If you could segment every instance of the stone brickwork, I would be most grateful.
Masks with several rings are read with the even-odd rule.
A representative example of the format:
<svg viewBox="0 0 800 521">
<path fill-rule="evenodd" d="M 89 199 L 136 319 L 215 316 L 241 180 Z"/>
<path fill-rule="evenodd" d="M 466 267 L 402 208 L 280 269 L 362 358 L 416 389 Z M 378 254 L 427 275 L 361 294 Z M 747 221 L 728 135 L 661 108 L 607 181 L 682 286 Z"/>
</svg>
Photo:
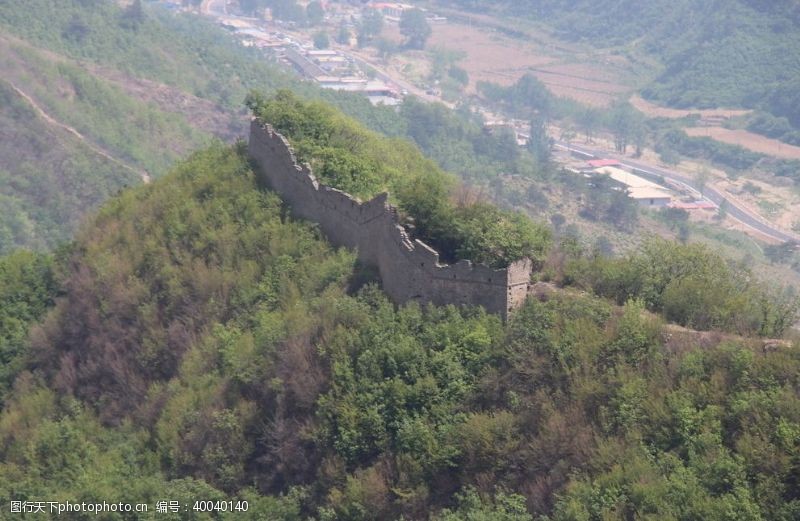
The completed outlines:
<svg viewBox="0 0 800 521">
<path fill-rule="evenodd" d="M 356 249 L 360 261 L 378 267 L 384 290 L 398 304 L 416 300 L 423 303 L 466 305 L 479 305 L 506 320 L 512 310 L 522 304 L 527 296 L 532 268 L 532 262 L 526 259 L 513 263 L 506 269 L 492 269 L 482 264 L 474 265 L 466 259 L 451 265 L 441 264 L 437 252 L 419 240 L 412 240 L 399 222 L 396 209 L 387 202 L 387 194 L 382 194 L 367 202 L 362 202 L 346 193 L 318 182 L 308 165 L 299 165 L 287 140 L 270 126 L 254 119 L 251 124 L 248 153 L 256 163 L 259 180 L 277 192 L 290 207 L 294 216 L 315 222 L 334 245 Z"/>
</svg>

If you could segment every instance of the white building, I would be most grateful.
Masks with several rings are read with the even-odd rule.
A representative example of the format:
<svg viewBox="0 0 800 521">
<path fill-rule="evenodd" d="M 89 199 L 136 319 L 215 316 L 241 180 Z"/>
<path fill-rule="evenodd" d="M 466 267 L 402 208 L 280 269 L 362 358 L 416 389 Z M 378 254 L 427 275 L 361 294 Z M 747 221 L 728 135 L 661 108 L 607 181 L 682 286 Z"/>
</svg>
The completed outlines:
<svg viewBox="0 0 800 521">
<path fill-rule="evenodd" d="M 672 202 L 672 193 L 669 189 L 638 176 L 620 168 L 612 166 L 606 166 L 594 169 L 595 173 L 608 176 L 616 183 L 625 189 L 627 195 L 638 202 L 641 206 L 650 207 L 664 207 L 668 205 Z"/>
</svg>

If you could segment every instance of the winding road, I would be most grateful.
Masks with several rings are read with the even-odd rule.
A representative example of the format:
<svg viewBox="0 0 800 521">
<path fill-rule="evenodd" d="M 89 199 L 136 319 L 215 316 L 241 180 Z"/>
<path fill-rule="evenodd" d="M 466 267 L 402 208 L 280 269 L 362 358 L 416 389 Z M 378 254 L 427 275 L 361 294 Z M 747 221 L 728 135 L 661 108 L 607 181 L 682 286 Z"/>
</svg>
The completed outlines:
<svg viewBox="0 0 800 521">
<path fill-rule="evenodd" d="M 727 201 L 727 214 L 738 221 L 764 235 L 780 242 L 800 241 L 800 236 L 783 229 L 765 219 L 712 186 L 706 185 L 702 192 L 702 196 L 718 206 L 725 200 Z M 605 151 L 562 141 L 556 141 L 555 146 L 565 150 L 599 158 L 607 157 L 617 160 L 624 166 L 641 171 L 646 174 L 666 179 L 688 187 L 694 191 L 700 193 L 695 180 L 687 175 L 631 159 Z"/>
<path fill-rule="evenodd" d="M 702 196 L 719 207 L 726 200 L 728 215 L 764 236 L 780 242 L 800 241 L 800 236 L 789 231 L 781 228 L 765 219 L 730 196 L 726 196 L 723 192 L 707 184 L 702 191 Z M 618 155 L 602 150 L 574 144 L 562 141 L 556 141 L 555 146 L 569 151 L 600 158 L 605 157 L 616 159 L 623 165 L 655 177 L 662 177 L 673 182 L 687 187 L 699 194 L 696 181 L 690 176 Z M 436 97 L 431 96 L 407 82 L 392 76 L 385 70 L 379 67 L 366 57 L 350 50 L 349 54 L 358 61 L 375 69 L 379 78 L 388 83 L 397 85 L 418 96 L 429 101 L 443 102 Z M 226 16 L 227 12 L 226 0 L 203 0 L 200 12 L 218 18 Z"/>
</svg>

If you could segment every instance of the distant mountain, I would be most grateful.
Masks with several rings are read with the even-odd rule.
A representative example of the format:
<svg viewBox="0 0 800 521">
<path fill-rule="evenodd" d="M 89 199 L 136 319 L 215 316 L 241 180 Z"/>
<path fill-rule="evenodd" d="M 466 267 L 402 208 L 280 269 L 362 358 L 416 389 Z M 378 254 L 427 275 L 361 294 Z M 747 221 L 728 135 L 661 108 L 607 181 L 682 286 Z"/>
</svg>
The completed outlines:
<svg viewBox="0 0 800 521">
<path fill-rule="evenodd" d="M 796 103 L 800 73 L 800 3 L 790 0 L 764 2 L 753 0 L 658 0 L 646 1 L 624 0 L 538 0 L 478 2 L 467 0 L 456 0 L 449 3 L 476 10 L 497 9 L 505 13 L 528 18 L 552 27 L 558 36 L 567 40 L 586 41 L 605 47 L 622 46 L 635 52 L 640 50 L 658 58 L 664 64 L 664 70 L 653 83 L 644 89 L 644 96 L 671 106 L 703 108 L 740 106 L 761 109 L 787 118 L 796 126 L 800 126 L 800 103 Z"/>
</svg>

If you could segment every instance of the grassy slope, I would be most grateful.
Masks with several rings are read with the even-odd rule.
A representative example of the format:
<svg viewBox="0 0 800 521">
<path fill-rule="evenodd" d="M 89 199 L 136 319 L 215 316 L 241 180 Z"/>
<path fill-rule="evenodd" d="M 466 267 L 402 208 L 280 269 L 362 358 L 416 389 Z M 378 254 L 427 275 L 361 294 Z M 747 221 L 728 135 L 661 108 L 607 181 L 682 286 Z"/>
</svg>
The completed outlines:
<svg viewBox="0 0 800 521">
<path fill-rule="evenodd" d="M 141 170 L 157 177 L 177 159 L 216 135 L 228 139 L 241 132 L 243 116 L 232 109 L 223 107 L 227 91 L 213 83 L 221 71 L 209 75 L 209 66 L 196 59 L 207 40 L 202 41 L 202 22 L 197 34 L 192 36 L 192 23 L 185 23 L 176 39 L 153 17 L 135 32 L 118 26 L 119 9 L 107 2 L 38 2 L 4 3 L 0 8 L 0 51 L 4 57 L 0 66 L 2 104 L 0 108 L 0 130 L 3 134 L 0 173 L 8 182 L 0 184 L 0 195 L 3 199 L 0 233 L 0 253 L 19 247 L 48 249 L 71 237 L 84 215 L 122 187 L 139 183 Z M 14 87 L 19 89 L 57 123 L 44 119 Z M 68 29 L 78 23 L 85 29 L 79 42 Z M 240 89 L 230 96 L 243 96 L 244 88 L 235 77 L 229 80 Z M 222 43 L 216 48 L 233 54 L 233 43 Z M 62 126 L 72 127 L 86 139 L 82 140 Z M 208 101 L 192 93 L 214 93 Z M 97 150 L 106 152 L 119 162 L 101 156 Z M 265 76 L 269 67 L 259 72 Z"/>
<path fill-rule="evenodd" d="M 122 187 L 140 182 L 137 175 L 97 155 L 78 139 L 54 128 L 39 118 L 34 109 L 5 83 L 0 83 L 0 131 L 4 136 L 0 144 L 0 252 L 6 252 L 21 246 L 39 249 L 49 248 L 71 236 L 86 211 L 95 207 Z"/>
<path fill-rule="evenodd" d="M 4 58 L 2 66 L 2 131 L 10 137 L 2 143 L 2 170 L 13 182 L 1 184 L 0 192 L 9 202 L 4 208 L 3 224 L 18 229 L 0 239 L 0 252 L 21 246 L 32 248 L 51 247 L 69 238 L 86 211 L 92 209 L 122 187 L 142 182 L 142 171 L 158 177 L 177 158 L 210 139 L 210 135 L 202 130 L 196 130 L 181 116 L 167 113 L 156 105 L 131 97 L 109 82 L 70 62 L 61 60 L 29 46 L 2 39 L 0 43 Z M 32 103 L 36 104 L 47 116 L 40 114 Z M 65 128 L 72 127 L 79 135 Z"/>
</svg>

